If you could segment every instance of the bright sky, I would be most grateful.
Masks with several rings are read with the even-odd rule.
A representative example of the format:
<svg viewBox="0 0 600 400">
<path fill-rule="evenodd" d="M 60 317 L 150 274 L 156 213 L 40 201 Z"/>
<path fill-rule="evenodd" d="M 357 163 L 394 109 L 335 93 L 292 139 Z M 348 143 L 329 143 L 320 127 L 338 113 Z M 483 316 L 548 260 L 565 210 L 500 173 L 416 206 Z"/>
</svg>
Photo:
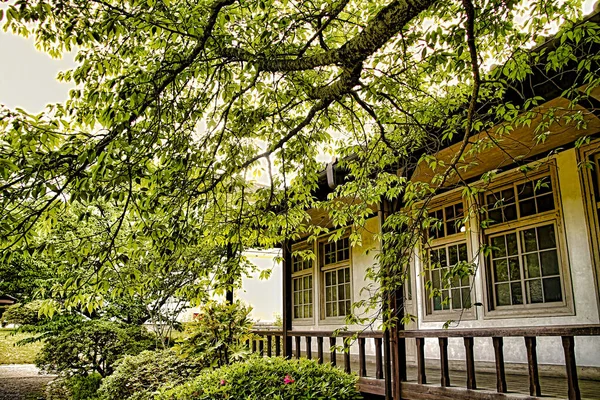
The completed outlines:
<svg viewBox="0 0 600 400">
<path fill-rule="evenodd" d="M 61 83 L 55 79 L 58 72 L 74 67 L 73 54 L 68 54 L 62 59 L 53 59 L 46 54 L 39 51 L 35 48 L 33 38 L 23 38 L 0 30 L 0 83 L 0 103 L 10 108 L 20 107 L 31 113 L 41 112 L 47 103 L 64 102 L 68 97 L 68 92 L 73 86 L 69 84 Z M 594 0 L 586 0 L 584 4 L 584 14 L 592 12 Z"/>
</svg>

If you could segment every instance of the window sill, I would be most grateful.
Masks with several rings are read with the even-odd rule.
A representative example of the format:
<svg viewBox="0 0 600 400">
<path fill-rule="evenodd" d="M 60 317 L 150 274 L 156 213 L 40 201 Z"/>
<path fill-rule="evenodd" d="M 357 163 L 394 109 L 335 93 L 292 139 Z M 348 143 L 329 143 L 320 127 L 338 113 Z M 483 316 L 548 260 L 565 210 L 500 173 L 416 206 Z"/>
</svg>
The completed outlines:
<svg viewBox="0 0 600 400">
<path fill-rule="evenodd" d="M 574 309 L 568 304 L 562 304 L 553 305 L 551 304 L 529 305 L 518 307 L 508 307 L 506 306 L 484 312 L 484 319 L 500 319 L 523 318 L 544 318 L 553 317 L 574 316 L 575 314 Z"/>
<path fill-rule="evenodd" d="M 451 320 L 456 321 L 477 320 L 477 314 L 474 307 L 461 313 L 460 311 L 436 311 L 432 313 L 425 315 L 422 319 L 423 322 L 445 322 Z"/>
<path fill-rule="evenodd" d="M 327 318 L 320 320 L 320 324 L 318 325 L 334 325 L 338 326 L 342 325 L 345 326 L 346 324 L 346 318 L 345 316 L 343 317 L 333 317 Z"/>
<path fill-rule="evenodd" d="M 311 326 L 315 325 L 315 323 L 314 318 L 304 318 L 300 319 L 292 319 L 292 327 L 295 326 Z"/>
</svg>

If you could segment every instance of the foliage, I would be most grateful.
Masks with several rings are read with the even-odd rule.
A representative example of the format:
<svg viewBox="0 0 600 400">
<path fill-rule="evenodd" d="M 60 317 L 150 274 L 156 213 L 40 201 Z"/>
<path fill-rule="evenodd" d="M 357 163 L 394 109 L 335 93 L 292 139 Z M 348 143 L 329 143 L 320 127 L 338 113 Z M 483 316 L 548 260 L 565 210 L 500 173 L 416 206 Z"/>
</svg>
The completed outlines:
<svg viewBox="0 0 600 400">
<path fill-rule="evenodd" d="M 73 376 L 62 376 L 49 383 L 46 388 L 45 396 L 45 400 L 96 400 L 96 393 L 102 381 L 102 377 L 98 373 L 93 373 L 86 376 L 75 375 Z"/>
<path fill-rule="evenodd" d="M 12 324 L 23 325 L 33 325 L 38 324 L 41 320 L 39 314 L 40 309 L 43 304 L 39 301 L 34 301 L 26 304 L 18 303 L 11 306 L 3 313 L 2 318 L 3 322 Z"/>
<path fill-rule="evenodd" d="M 204 305 L 201 311 L 194 321 L 186 325 L 185 332 L 185 338 L 174 347 L 182 354 L 200 357 L 206 365 L 215 366 L 222 366 L 244 358 L 248 355 L 248 350 L 245 346 L 245 340 L 251 338 L 252 320 L 248 317 L 252 309 L 237 301 L 231 304 L 227 302 L 222 303 L 210 302 Z"/>
<path fill-rule="evenodd" d="M 545 140 L 551 124 L 584 128 L 590 111 L 572 106 L 587 104 L 591 91 L 599 86 L 598 23 L 582 21 L 580 0 L 366 0 L 341 0 L 325 4 L 295 0 L 202 0 L 191 2 L 165 0 L 11 0 L 3 16 L 6 30 L 35 37 L 38 47 L 54 56 L 76 49 L 75 69 L 61 73 L 59 79 L 75 84 L 68 101 L 33 116 L 22 110 L 0 109 L 0 255 L 6 264 L 17 254 L 37 254 L 70 271 L 51 291 L 66 306 L 90 312 L 124 297 L 141 298 L 164 277 L 197 277 L 182 282 L 178 294 L 197 303 L 236 286 L 249 265 L 241 254 L 246 248 L 267 247 L 306 235 L 311 240 L 322 234 L 340 236 L 342 232 L 309 223 L 308 209 L 327 211 L 333 229 L 352 226 L 352 244 L 360 242 L 360 231 L 379 203 L 390 204 L 382 236 L 383 251 L 368 276 L 374 287 L 369 300 L 357 304 L 372 320 L 380 317 L 389 296 L 403 285 L 415 246 L 428 243 L 427 230 L 438 222 L 427 213 L 430 200 L 442 190 L 454 188 L 476 194 L 486 187 L 474 187 L 460 179 L 482 149 L 503 145 L 480 133 L 500 124 L 503 139 L 518 127 L 531 126 L 539 142 Z M 322 160 L 335 156 L 345 177 L 333 193 L 326 195 Z M 433 172 L 428 182 L 414 182 L 409 179 L 418 166 Z M 569 105 L 544 110 L 540 106 L 558 95 L 568 99 Z M 450 160 L 438 159 L 438 151 L 454 143 L 461 146 Z M 551 45 L 535 47 L 551 34 L 553 25 L 562 25 Z M 92 221 L 84 232 L 73 221 Z M 67 234 L 55 231 L 66 218 Z M 508 162 L 524 166 L 524 159 L 515 156 Z M 60 247 L 47 236 L 72 245 Z M 482 213 L 477 204 L 468 213 Z M 473 273 L 467 262 L 461 271 Z M 493 177 L 482 177 L 485 186 Z"/>
<path fill-rule="evenodd" d="M 124 357 L 118 364 L 113 374 L 104 379 L 97 395 L 102 399 L 141 400 L 151 398 L 151 394 L 164 385 L 176 385 L 200 373 L 206 365 L 196 357 L 182 357 L 171 350 L 145 351 L 137 355 Z"/>
<path fill-rule="evenodd" d="M 57 373 L 66 373 L 74 375 L 86 376 L 92 373 L 98 373 L 102 378 L 112 374 L 116 361 L 126 355 L 134 355 L 155 346 L 157 339 L 143 328 L 104 320 L 90 320 L 69 326 L 55 335 L 47 338 L 43 348 L 36 360 L 36 365 L 46 372 Z"/>
<path fill-rule="evenodd" d="M 42 343 L 32 343 L 21 345 L 18 343 L 30 337 L 30 335 L 25 333 L 19 333 L 12 329 L 0 329 L 0 365 L 5 364 L 32 364 L 42 347 Z"/>
<path fill-rule="evenodd" d="M 254 358 L 241 363 L 236 363 L 210 371 L 205 372 L 195 379 L 172 389 L 164 390 L 155 398 L 167 400 L 197 400 L 246 399 L 251 400 L 272 399 L 276 400 L 293 399 L 297 400 L 316 399 L 348 400 L 362 398 L 357 390 L 357 377 L 346 373 L 328 364 L 320 365 L 315 361 L 305 359 L 297 360 L 286 360 L 278 358 Z"/>
</svg>

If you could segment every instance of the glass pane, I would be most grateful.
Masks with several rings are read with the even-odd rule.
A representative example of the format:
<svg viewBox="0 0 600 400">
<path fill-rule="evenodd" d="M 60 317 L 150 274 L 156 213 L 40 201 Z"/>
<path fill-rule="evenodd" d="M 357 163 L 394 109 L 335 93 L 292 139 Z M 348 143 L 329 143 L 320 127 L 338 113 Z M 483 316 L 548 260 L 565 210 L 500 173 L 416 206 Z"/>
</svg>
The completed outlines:
<svg viewBox="0 0 600 400">
<path fill-rule="evenodd" d="M 525 270 L 527 273 L 527 277 L 530 278 L 539 277 L 540 273 L 538 255 L 537 253 L 531 253 L 533 254 L 528 254 L 524 256 Z"/>
<path fill-rule="evenodd" d="M 299 307 L 298 306 L 294 306 L 294 317 L 296 318 L 300 318 L 299 309 Z"/>
<path fill-rule="evenodd" d="M 440 283 L 441 279 L 440 278 L 440 274 L 439 270 L 437 270 L 431 272 L 432 278 L 432 287 L 435 289 L 440 289 L 441 287 Z"/>
<path fill-rule="evenodd" d="M 457 221 L 455 220 L 450 221 L 446 222 L 446 234 L 449 235 L 455 234 L 458 232 L 458 228 L 456 223 Z"/>
<path fill-rule="evenodd" d="M 511 304 L 510 295 L 509 285 L 507 284 L 498 284 L 500 285 L 496 285 L 496 291 L 497 305 L 500 306 L 509 305 Z"/>
<path fill-rule="evenodd" d="M 344 281 L 344 271 L 345 270 L 341 269 L 337 271 L 337 282 L 339 283 L 343 283 Z"/>
<path fill-rule="evenodd" d="M 441 298 L 439 296 L 435 296 L 433 300 L 434 306 L 434 310 L 438 311 L 442 309 L 441 302 Z"/>
<path fill-rule="evenodd" d="M 511 283 L 511 294 L 512 304 L 523 304 L 523 297 L 521 283 L 519 282 L 515 282 L 517 283 Z"/>
<path fill-rule="evenodd" d="M 542 249 L 556 248 L 556 242 L 555 238 L 554 225 L 548 225 L 537 228 L 538 232 L 539 242 L 539 248 Z"/>
<path fill-rule="evenodd" d="M 298 279 L 294 279 L 293 282 L 293 291 L 297 291 L 298 289 Z"/>
<path fill-rule="evenodd" d="M 326 300 L 327 302 L 332 301 L 332 297 L 331 292 L 332 292 L 332 288 L 328 287 L 327 289 L 326 287 Z"/>
<path fill-rule="evenodd" d="M 515 203 L 504 208 L 504 215 L 505 221 L 512 221 L 517 219 L 517 214 L 516 207 Z"/>
<path fill-rule="evenodd" d="M 541 183 L 537 186 L 536 192 L 536 195 L 538 195 L 546 193 L 550 193 L 552 190 L 552 186 L 551 181 L 548 176 L 537 181 Z"/>
<path fill-rule="evenodd" d="M 325 274 L 326 286 L 331 286 L 332 282 L 331 284 L 331 274 L 330 272 L 326 272 Z"/>
<path fill-rule="evenodd" d="M 500 209 L 496 209 L 494 210 L 490 210 L 488 213 L 488 220 L 489 218 L 492 222 L 493 223 L 498 223 L 503 221 L 502 214 L 502 210 Z"/>
<path fill-rule="evenodd" d="M 350 252 L 349 248 L 345 248 L 347 249 L 344 249 L 344 253 L 343 260 L 348 260 L 350 257 Z"/>
<path fill-rule="evenodd" d="M 518 262 L 518 258 L 514 257 L 513 257 L 509 259 L 510 280 L 520 280 L 521 276 L 520 267 Z"/>
<path fill-rule="evenodd" d="M 554 201 L 552 193 L 543 196 L 541 196 L 536 199 L 537 203 L 538 212 L 542 212 L 549 211 L 554 209 Z"/>
<path fill-rule="evenodd" d="M 534 195 L 534 186 L 532 182 L 527 182 L 521 185 L 518 185 L 517 190 L 518 190 L 519 198 L 523 199 L 531 197 Z"/>
<path fill-rule="evenodd" d="M 501 257 L 506 255 L 506 251 L 505 238 L 504 236 L 500 236 L 492 238 L 492 256 L 495 258 Z"/>
<path fill-rule="evenodd" d="M 294 303 L 295 305 L 299 304 L 299 294 L 300 293 L 296 292 L 294 294 Z"/>
<path fill-rule="evenodd" d="M 348 268 L 347 267 L 344 271 L 345 282 L 350 282 L 350 269 Z"/>
<path fill-rule="evenodd" d="M 557 278 L 549 278 L 543 279 L 543 285 L 545 301 L 548 302 L 562 301 L 562 296 L 560 278 L 556 277 Z"/>
<path fill-rule="evenodd" d="M 463 288 L 462 291 L 462 296 L 463 308 L 471 308 L 471 301 L 470 292 L 470 288 Z"/>
<path fill-rule="evenodd" d="M 337 260 L 338 262 L 343 260 L 345 259 L 344 255 L 344 251 L 346 250 L 342 249 L 339 249 L 337 253 Z"/>
<path fill-rule="evenodd" d="M 346 315 L 346 310 L 345 306 L 346 302 L 344 301 L 342 301 L 338 303 L 339 309 L 339 315 L 341 316 Z"/>
<path fill-rule="evenodd" d="M 345 299 L 348 300 L 351 298 L 350 291 L 350 285 L 349 283 L 344 286 L 345 288 L 345 292 L 346 296 Z"/>
<path fill-rule="evenodd" d="M 448 310 L 450 309 L 449 292 L 448 290 L 443 290 L 442 293 L 443 300 L 442 302 L 442 306 L 444 310 Z"/>
<path fill-rule="evenodd" d="M 347 297 L 345 297 L 344 289 L 344 285 L 337 286 L 338 300 L 343 300 Z"/>
<path fill-rule="evenodd" d="M 501 282 L 509 280 L 508 279 L 507 259 L 501 259 L 493 262 L 494 266 L 494 270 L 495 280 L 497 282 Z"/>
<path fill-rule="evenodd" d="M 308 305 L 304 307 L 304 317 L 307 318 L 311 318 L 312 316 L 312 307 Z"/>
<path fill-rule="evenodd" d="M 515 197 L 514 192 L 514 188 L 510 188 L 502 190 L 501 195 L 505 205 L 509 203 L 514 202 Z"/>
<path fill-rule="evenodd" d="M 556 250 L 548 250 L 550 251 L 540 252 L 542 268 L 542 275 L 546 276 L 555 275 L 559 275 L 559 267 L 557 254 Z"/>
<path fill-rule="evenodd" d="M 470 261 L 468 260 L 467 251 L 467 245 L 465 244 L 461 244 L 457 247 L 459 247 L 459 259 L 462 261 Z"/>
<path fill-rule="evenodd" d="M 512 233 L 507 235 L 506 234 L 506 238 L 508 255 L 518 255 L 517 237 L 516 233 Z"/>
<path fill-rule="evenodd" d="M 470 286 L 470 279 L 468 275 L 463 277 L 462 276 L 461 282 L 462 286 Z"/>
<path fill-rule="evenodd" d="M 332 287 L 331 290 L 331 300 L 333 301 L 337 301 L 338 297 L 337 299 L 337 289 L 336 287 Z"/>
<path fill-rule="evenodd" d="M 528 229 L 521 232 L 523 246 L 526 252 L 536 251 L 537 249 L 536 232 L 535 228 L 531 228 L 533 229 Z"/>
<path fill-rule="evenodd" d="M 460 309 L 462 305 L 461 298 L 461 294 L 460 289 L 452 289 L 452 309 Z"/>
<path fill-rule="evenodd" d="M 446 219 L 453 219 L 455 215 L 454 212 L 454 206 L 450 206 L 445 208 L 446 215 Z"/>
<path fill-rule="evenodd" d="M 534 198 L 522 201 L 519 202 L 520 213 L 521 217 L 524 217 L 536 214 L 535 198 L 534 200 Z"/>
<path fill-rule="evenodd" d="M 313 303 L 312 294 L 312 290 L 310 290 L 309 292 L 308 290 L 309 298 L 309 303 L 311 304 Z"/>
<path fill-rule="evenodd" d="M 450 265 L 454 265 L 458 263 L 458 254 L 457 247 L 455 246 L 450 246 L 449 251 L 449 255 Z"/>
<path fill-rule="evenodd" d="M 327 317 L 331 317 L 334 316 L 333 307 L 333 303 L 326 303 L 326 315 Z"/>
<path fill-rule="evenodd" d="M 528 289 L 529 295 L 529 302 L 532 303 L 542 303 L 543 301 L 542 290 L 541 280 L 535 279 L 537 280 L 532 280 L 527 282 Z"/>
</svg>

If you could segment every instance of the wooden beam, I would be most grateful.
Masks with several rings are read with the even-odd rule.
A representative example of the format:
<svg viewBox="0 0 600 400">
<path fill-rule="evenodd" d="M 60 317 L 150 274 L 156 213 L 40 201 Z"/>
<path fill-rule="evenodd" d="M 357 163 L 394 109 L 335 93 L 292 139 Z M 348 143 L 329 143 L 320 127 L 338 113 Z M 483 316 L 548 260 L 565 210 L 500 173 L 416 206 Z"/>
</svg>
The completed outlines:
<svg viewBox="0 0 600 400">
<path fill-rule="evenodd" d="M 292 329 L 292 274 L 291 270 L 292 266 L 292 257 L 291 244 L 289 240 L 286 240 L 283 245 L 283 262 L 282 266 L 283 270 L 282 272 L 283 280 L 283 310 L 282 314 L 283 324 L 283 357 L 287 359 L 292 359 L 292 338 L 289 333 Z"/>
</svg>

